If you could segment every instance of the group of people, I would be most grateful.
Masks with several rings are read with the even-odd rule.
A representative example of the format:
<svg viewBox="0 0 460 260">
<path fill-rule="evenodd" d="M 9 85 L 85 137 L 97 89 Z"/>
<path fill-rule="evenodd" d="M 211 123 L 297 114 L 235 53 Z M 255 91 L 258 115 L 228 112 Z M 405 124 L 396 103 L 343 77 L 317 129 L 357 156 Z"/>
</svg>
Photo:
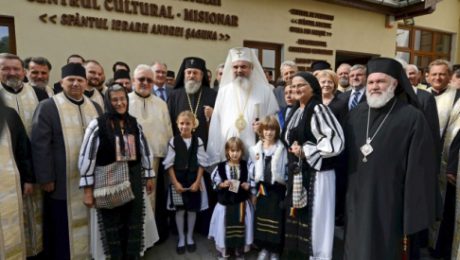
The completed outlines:
<svg viewBox="0 0 460 260">
<path fill-rule="evenodd" d="M 140 259 L 148 248 L 167 239 L 172 224 L 178 231 L 176 254 L 194 253 L 197 248 L 193 231 L 201 233 L 214 240 L 219 259 L 242 258 L 252 248 L 258 248 L 258 259 L 333 259 L 334 225 L 345 225 L 344 259 L 419 259 L 421 247 L 430 247 L 434 257 L 456 258 L 460 242 L 460 228 L 457 224 L 456 178 L 460 146 L 458 90 L 449 84 L 452 71 L 449 62 L 437 59 L 430 64 L 427 79 L 428 86 L 420 84 L 420 74 L 416 66 L 401 63 L 391 58 L 374 58 L 365 65 L 340 64 L 335 73 L 325 61 L 313 62 L 310 72 L 299 72 L 294 62 L 286 61 L 281 64 L 282 85 L 272 88 L 255 54 L 250 48 L 231 48 L 224 64 L 218 66 L 216 83 L 212 83 L 204 60 L 198 57 L 185 57 L 174 80 L 168 85 L 166 63 L 138 64 L 132 73 L 126 62 L 116 62 L 113 67 L 113 78 L 106 82 L 104 70 L 97 60 L 85 60 L 79 55 L 71 55 L 61 70 L 61 80 L 53 85 L 49 83 L 50 63 L 46 58 L 34 57 L 21 60 L 16 54 L 0 53 L 0 92 L 2 101 L 0 127 L 0 175 L 0 259 Z"/>
</svg>

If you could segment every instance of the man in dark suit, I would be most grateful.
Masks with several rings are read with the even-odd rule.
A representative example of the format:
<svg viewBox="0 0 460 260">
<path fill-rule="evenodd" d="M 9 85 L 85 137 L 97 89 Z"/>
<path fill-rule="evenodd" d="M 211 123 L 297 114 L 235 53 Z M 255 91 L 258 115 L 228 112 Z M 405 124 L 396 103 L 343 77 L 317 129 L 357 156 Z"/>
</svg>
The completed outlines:
<svg viewBox="0 0 460 260">
<path fill-rule="evenodd" d="M 356 64 L 351 67 L 350 70 L 349 78 L 352 89 L 341 94 L 337 97 L 340 102 L 341 109 L 343 112 L 343 118 L 353 109 L 360 103 L 366 102 L 365 88 L 366 82 L 366 67 L 360 64 Z"/>
<path fill-rule="evenodd" d="M 152 68 L 154 75 L 154 86 L 151 93 L 159 97 L 166 102 L 167 102 L 172 88 L 172 86 L 167 85 L 166 81 L 167 79 L 167 66 L 165 63 L 159 62 L 154 62 L 153 66 L 152 64 Z"/>
</svg>

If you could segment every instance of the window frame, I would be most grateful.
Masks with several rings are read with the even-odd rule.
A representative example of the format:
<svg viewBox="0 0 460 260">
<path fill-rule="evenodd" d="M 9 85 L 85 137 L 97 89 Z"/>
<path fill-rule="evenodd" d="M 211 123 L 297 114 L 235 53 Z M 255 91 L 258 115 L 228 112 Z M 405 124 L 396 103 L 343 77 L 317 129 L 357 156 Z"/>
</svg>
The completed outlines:
<svg viewBox="0 0 460 260">
<path fill-rule="evenodd" d="M 450 61 L 451 57 L 453 41 L 453 34 L 447 32 L 420 27 L 407 25 L 399 24 L 397 29 L 409 30 L 409 47 L 401 47 L 397 46 L 397 42 L 395 40 L 395 47 L 396 45 L 395 54 L 399 52 L 409 53 L 409 63 L 414 64 L 415 58 L 421 59 L 427 56 L 430 62 L 435 59 L 441 58 Z M 431 51 L 423 50 L 415 50 L 415 38 L 417 30 L 431 33 Z M 445 35 L 450 36 L 450 41 L 448 47 L 448 53 L 436 51 L 436 40 L 443 37 Z M 418 66 L 420 64 L 415 64 Z"/>
<path fill-rule="evenodd" d="M 8 16 L 4 16 L 0 15 L 0 26 L 6 26 L 8 29 L 9 42 L 8 43 L 10 49 L 9 53 L 13 54 L 17 54 L 16 41 L 15 30 L 14 21 L 14 17 Z"/>
</svg>

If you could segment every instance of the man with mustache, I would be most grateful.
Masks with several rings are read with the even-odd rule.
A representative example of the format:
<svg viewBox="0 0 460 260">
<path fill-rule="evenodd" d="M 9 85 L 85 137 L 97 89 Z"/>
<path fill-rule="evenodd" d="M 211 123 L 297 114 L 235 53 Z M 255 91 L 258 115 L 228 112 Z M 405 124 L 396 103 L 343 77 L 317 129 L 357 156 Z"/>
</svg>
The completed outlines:
<svg viewBox="0 0 460 260">
<path fill-rule="evenodd" d="M 350 65 L 346 63 L 341 63 L 343 64 L 340 64 L 336 71 L 338 78 L 339 76 L 338 88 L 337 88 L 340 93 L 343 93 L 351 89 L 349 77 L 350 71 L 351 66 Z"/>
<path fill-rule="evenodd" d="M 167 236 L 167 223 L 165 223 L 166 199 L 164 196 L 164 173 L 161 163 L 163 159 L 167 154 L 168 142 L 172 135 L 171 123 L 166 103 L 160 98 L 152 94 L 154 82 L 154 74 L 151 67 L 142 63 L 136 67 L 133 74 L 132 80 L 134 91 L 129 94 L 129 113 L 133 116 L 137 118 L 138 122 L 142 127 L 147 140 L 154 157 L 152 168 L 154 169 L 157 178 L 154 182 L 154 191 L 149 196 L 151 204 L 155 214 L 160 240 L 163 241 Z"/>
<path fill-rule="evenodd" d="M 51 63 L 46 58 L 42 57 L 28 57 L 24 61 L 26 72 L 27 79 L 29 80 L 28 84 L 36 88 L 46 91 L 46 92 L 50 98 L 53 95 L 59 93 L 54 87 L 49 86 L 49 80 L 50 72 L 52 68 Z"/>
<path fill-rule="evenodd" d="M 207 149 L 210 164 L 215 164 L 226 160 L 224 149 L 225 142 L 231 137 L 238 137 L 244 142 L 246 153 L 249 147 L 255 145 L 256 141 L 256 134 L 258 123 L 258 119 L 270 115 L 277 113 L 279 109 L 278 103 L 272 90 L 269 85 L 258 59 L 253 50 L 245 47 L 230 49 L 225 63 L 224 70 L 213 114 L 210 125 Z"/>
<path fill-rule="evenodd" d="M 347 159 L 348 185 L 346 197 L 345 250 L 344 259 L 362 260 L 373 259 L 400 259 L 403 253 L 407 255 L 407 237 L 429 227 L 435 221 L 436 181 L 437 177 L 436 158 L 432 134 L 423 113 L 419 108 L 419 103 L 400 63 L 391 58 L 376 58 L 367 63 L 367 83 L 366 90 L 367 102 L 359 105 L 349 112 L 348 120 L 345 124 L 346 146 L 345 155 Z"/>
<path fill-rule="evenodd" d="M 87 81 L 86 88 L 83 94 L 88 97 L 93 101 L 97 103 L 104 110 L 103 96 L 107 88 L 104 84 L 105 77 L 104 75 L 104 71 L 100 63 L 95 60 L 88 60 L 83 63 L 86 71 L 86 77 Z"/>
<path fill-rule="evenodd" d="M 176 79 L 176 84 L 173 91 L 170 95 L 168 102 L 168 106 L 171 118 L 171 121 L 175 122 L 178 115 L 185 110 L 191 110 L 198 122 L 198 126 L 195 130 L 195 134 L 202 139 L 206 147 L 209 127 L 209 122 L 212 115 L 217 94 L 214 90 L 210 88 L 209 81 L 207 77 L 206 64 L 203 59 L 195 57 L 189 57 L 184 59 L 178 72 Z M 179 133 L 176 125 L 174 123 L 174 135 Z"/>
<path fill-rule="evenodd" d="M 102 112 L 99 106 L 83 95 L 86 84 L 86 74 L 85 69 L 81 64 L 69 63 L 61 68 L 61 84 L 63 88 L 62 92 L 42 102 L 38 105 L 33 118 L 31 141 L 32 147 L 32 155 L 34 171 L 37 181 L 45 192 L 44 199 L 44 242 L 45 259 L 84 259 L 88 257 L 90 248 L 89 243 L 88 213 L 87 209 L 81 201 L 81 192 L 79 188 L 80 174 L 78 168 L 79 153 L 86 128 L 91 120 L 98 117 Z"/>
<path fill-rule="evenodd" d="M 28 138 L 31 138 L 33 115 L 40 101 L 48 98 L 48 94 L 43 90 L 39 88 L 34 88 L 28 84 L 24 84 L 23 81 L 25 75 L 24 64 L 18 56 L 3 52 L 0 56 L 0 92 L 7 106 L 14 109 L 19 115 L 25 127 Z M 42 229 L 42 202 L 43 204 L 42 194 L 39 188 L 34 186 L 35 178 L 23 180 L 24 196 L 23 200 L 24 210 L 24 215 L 28 256 L 34 256 L 41 252 L 43 248 Z"/>
</svg>

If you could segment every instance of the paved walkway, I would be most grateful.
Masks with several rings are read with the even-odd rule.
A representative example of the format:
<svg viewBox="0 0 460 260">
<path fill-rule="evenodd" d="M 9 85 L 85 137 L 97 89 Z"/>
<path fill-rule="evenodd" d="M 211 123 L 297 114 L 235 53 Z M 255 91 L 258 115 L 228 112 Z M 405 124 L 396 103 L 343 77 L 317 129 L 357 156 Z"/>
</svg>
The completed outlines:
<svg viewBox="0 0 460 260">
<path fill-rule="evenodd" d="M 171 234 L 168 240 L 161 244 L 155 246 L 146 252 L 144 259 L 155 260 L 206 260 L 217 259 L 217 255 L 213 241 L 210 240 L 199 234 L 195 234 L 195 238 L 197 245 L 197 251 L 193 253 L 186 252 L 184 255 L 177 255 L 175 250 L 176 246 L 177 236 Z M 343 254 L 343 228 L 336 228 L 334 247 L 333 251 L 334 255 L 333 260 L 342 260 L 341 258 Z M 253 250 L 247 254 L 245 258 L 247 260 L 253 260 L 257 259 L 257 252 Z M 428 255 L 425 249 L 422 253 L 422 258 L 419 260 L 433 260 Z"/>
</svg>

